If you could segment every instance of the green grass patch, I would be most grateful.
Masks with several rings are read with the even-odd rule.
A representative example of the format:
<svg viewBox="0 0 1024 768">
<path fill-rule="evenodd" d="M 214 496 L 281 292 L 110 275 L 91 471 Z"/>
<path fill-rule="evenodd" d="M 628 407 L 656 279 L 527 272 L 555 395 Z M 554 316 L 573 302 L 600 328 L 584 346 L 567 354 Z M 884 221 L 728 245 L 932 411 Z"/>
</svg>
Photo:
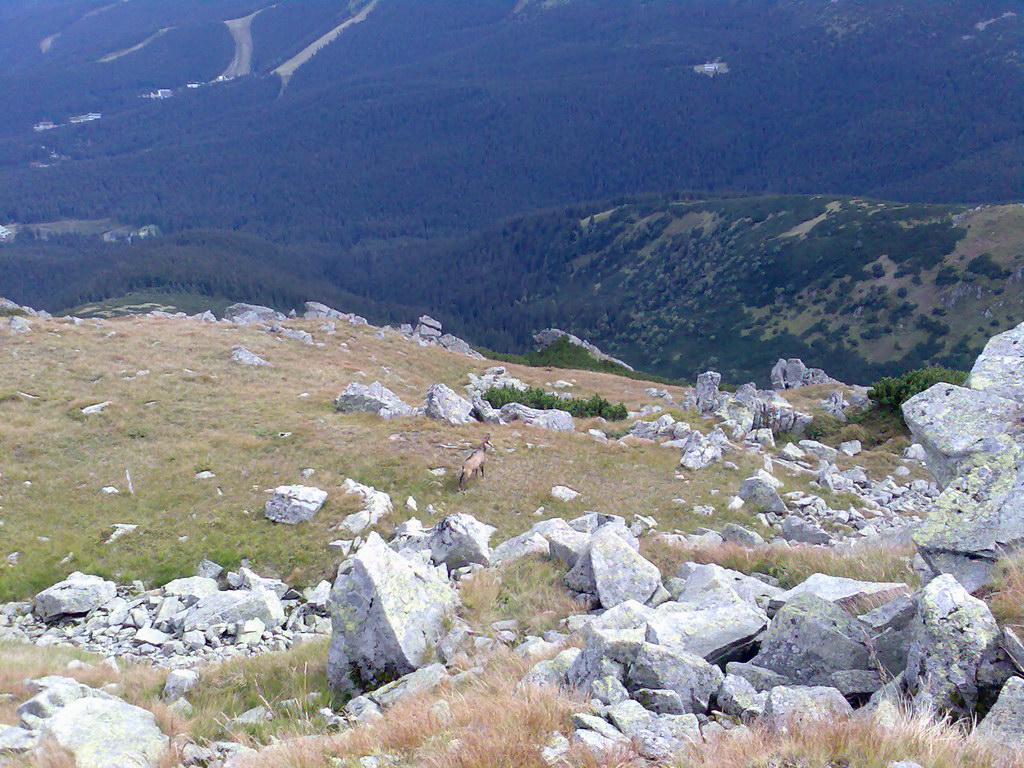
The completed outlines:
<svg viewBox="0 0 1024 768">
<path fill-rule="evenodd" d="M 528 407 L 543 410 L 552 410 L 556 409 L 566 411 L 575 417 L 584 418 L 600 417 L 610 421 L 622 421 L 628 417 L 628 410 L 623 403 L 613 404 L 599 394 L 587 399 L 579 398 L 563 398 L 539 388 L 520 390 L 514 387 L 490 387 L 482 397 L 496 409 L 511 403 L 519 403 Z"/>
</svg>

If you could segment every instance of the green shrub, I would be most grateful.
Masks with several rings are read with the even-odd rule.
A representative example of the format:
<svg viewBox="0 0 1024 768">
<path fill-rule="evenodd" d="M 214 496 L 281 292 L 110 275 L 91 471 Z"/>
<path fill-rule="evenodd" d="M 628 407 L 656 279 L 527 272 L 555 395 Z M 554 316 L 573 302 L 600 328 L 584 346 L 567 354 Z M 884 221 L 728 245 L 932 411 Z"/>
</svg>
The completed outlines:
<svg viewBox="0 0 1024 768">
<path fill-rule="evenodd" d="M 934 367 L 910 371 L 898 377 L 886 377 L 876 382 L 867 395 L 879 408 L 900 414 L 902 405 L 909 399 L 936 384 L 942 382 L 958 385 L 964 385 L 968 374 L 964 371 Z"/>
<path fill-rule="evenodd" d="M 563 398 L 538 388 L 523 390 L 509 386 L 505 387 L 492 387 L 483 394 L 483 398 L 497 409 L 509 403 L 519 403 L 528 407 L 543 410 L 551 410 L 556 409 L 566 411 L 576 418 L 601 417 L 609 421 L 620 421 L 627 418 L 628 412 L 624 404 L 614 405 L 598 394 L 588 399 L 576 398 Z"/>
</svg>

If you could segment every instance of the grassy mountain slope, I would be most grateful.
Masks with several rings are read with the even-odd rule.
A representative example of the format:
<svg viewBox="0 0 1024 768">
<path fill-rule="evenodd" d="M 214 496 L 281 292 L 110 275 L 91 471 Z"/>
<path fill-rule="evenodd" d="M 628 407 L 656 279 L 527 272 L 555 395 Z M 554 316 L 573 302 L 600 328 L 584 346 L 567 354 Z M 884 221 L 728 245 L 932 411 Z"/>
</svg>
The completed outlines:
<svg viewBox="0 0 1024 768">
<path fill-rule="evenodd" d="M 397 509 L 383 530 L 414 515 L 400 506 L 412 495 L 427 525 L 455 512 L 469 512 L 498 528 L 495 543 L 532 526 L 540 514 L 574 516 L 586 510 L 656 515 L 666 529 L 692 530 L 707 520 L 691 511 L 695 505 L 711 505 L 718 519 L 757 524 L 752 513 L 727 511 L 728 494 L 715 490 L 736 485 L 759 464 L 754 454 L 736 453 L 741 472 L 717 465 L 694 474 L 678 468 L 678 452 L 652 445 L 599 445 L 581 428 L 568 436 L 519 425 L 496 428 L 478 424 L 456 427 L 423 418 L 393 421 L 333 412 L 332 400 L 348 383 L 381 381 L 410 403 L 421 402 L 428 386 L 441 381 L 461 392 L 470 372 L 482 373 L 491 363 L 411 343 L 395 333 L 379 338 L 373 328 L 340 325 L 337 335 L 326 335 L 315 321 L 288 322 L 311 332 L 323 348 L 277 338 L 255 328 L 138 317 L 83 322 L 31 320 L 32 332 L 4 337 L 1 365 L 0 419 L 3 556 L 21 553 L 0 578 L 0 601 L 26 597 L 74 570 L 157 583 L 191 574 L 198 560 L 209 556 L 230 567 L 249 557 L 260 572 L 275 573 L 295 584 L 310 585 L 331 574 L 339 559 L 327 543 L 346 536 L 334 526 L 361 505 L 339 489 L 346 477 L 391 493 Z M 603 373 L 511 366 L 510 371 L 530 384 L 549 388 L 553 380 L 570 379 L 574 395 L 600 394 L 635 409 L 651 402 L 644 382 Z M 262 517 L 266 488 L 307 482 L 329 492 L 328 504 L 311 523 L 277 527 Z M 496 447 L 484 479 L 458 494 L 455 479 L 463 457 L 487 431 Z M 271 368 L 249 369 L 228 360 L 231 346 L 240 343 L 273 363 Z M 584 495 L 566 504 L 549 496 L 552 486 L 569 484 Z M 116 524 L 138 524 L 139 529 L 112 544 L 103 544 Z M 878 452 L 879 477 L 892 470 L 895 456 Z M 807 489 L 807 475 L 785 478 L 787 490 Z M 82 407 L 110 401 L 101 415 L 84 416 Z M 125 470 L 130 472 L 135 494 L 128 494 Z M 213 471 L 214 479 L 195 479 L 202 471 Z M 301 473 L 305 467 L 316 471 L 306 482 Z M 119 488 L 120 494 L 100 493 L 107 486 Z M 604 428 L 625 431 L 625 421 Z M 693 412 L 677 415 L 699 423 Z"/>
</svg>

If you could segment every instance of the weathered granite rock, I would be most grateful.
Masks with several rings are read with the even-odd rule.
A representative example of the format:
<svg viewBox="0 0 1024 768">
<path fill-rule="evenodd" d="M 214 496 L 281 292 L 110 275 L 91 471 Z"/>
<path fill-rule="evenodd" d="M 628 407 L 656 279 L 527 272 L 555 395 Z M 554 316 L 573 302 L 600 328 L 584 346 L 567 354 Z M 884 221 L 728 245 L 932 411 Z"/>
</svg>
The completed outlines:
<svg viewBox="0 0 1024 768">
<path fill-rule="evenodd" d="M 759 653 L 751 660 L 752 664 L 770 669 L 802 685 L 820 685 L 827 681 L 834 672 L 845 670 L 861 670 L 871 668 L 867 628 L 835 604 L 814 595 L 805 593 L 793 597 L 780 610 L 763 636 Z"/>
<path fill-rule="evenodd" d="M 952 575 L 945 574 L 928 583 L 919 594 L 917 614 L 912 625 L 912 637 L 905 676 L 908 691 L 912 697 L 916 708 L 923 711 L 949 712 L 955 715 L 971 716 L 978 699 L 978 673 L 984 659 L 994 657 L 999 641 L 999 629 L 987 605 L 967 592 Z"/>
<path fill-rule="evenodd" d="M 48 620 L 67 615 L 79 615 L 88 613 L 114 598 L 116 594 L 116 585 L 100 577 L 74 572 L 65 580 L 54 585 L 36 595 L 34 603 L 34 613 L 42 619 Z"/>
<path fill-rule="evenodd" d="M 15 754 L 23 754 L 35 748 L 38 743 L 38 733 L 33 731 L 17 727 L 0 726 L 0 755 Z"/>
<path fill-rule="evenodd" d="M 721 382 L 721 374 L 714 371 L 708 371 L 698 375 L 695 392 L 697 410 L 703 414 L 713 413 L 721 406 L 722 396 L 719 390 L 719 386 Z"/>
<path fill-rule="evenodd" d="M 427 664 L 434 644 L 443 633 L 445 620 L 459 604 L 458 595 L 441 572 L 419 560 L 404 557 L 390 549 L 376 533 L 371 533 L 362 547 L 342 565 L 332 590 L 330 608 L 334 627 L 328 660 L 328 676 L 335 688 L 348 689 L 353 678 L 370 683 L 407 674 Z"/>
<path fill-rule="evenodd" d="M 755 475 L 744 480 L 739 491 L 738 496 L 755 512 L 765 512 L 784 513 L 788 510 L 774 486 L 762 478 Z"/>
<path fill-rule="evenodd" d="M 571 570 L 565 577 L 565 584 L 578 592 L 595 595 L 604 608 L 612 608 L 628 600 L 635 600 L 641 603 L 647 602 L 661 584 L 661 574 L 657 567 L 642 557 L 616 531 L 614 525 L 607 525 L 597 530 Z"/>
<path fill-rule="evenodd" d="M 839 691 L 830 687 L 816 686 L 812 687 L 798 686 L 793 687 L 780 686 L 773 688 L 768 694 L 763 719 L 772 730 L 784 733 L 788 731 L 801 728 L 816 722 L 828 721 L 851 715 L 853 711 L 851 706 Z"/>
<path fill-rule="evenodd" d="M 642 689 L 671 690 L 679 694 L 685 711 L 678 714 L 707 712 L 713 697 L 721 686 L 724 676 L 722 671 L 698 656 L 645 642 L 641 646 L 628 668 L 626 683 L 631 690 Z"/>
<path fill-rule="evenodd" d="M 241 345 L 236 345 L 231 348 L 231 360 L 240 364 L 253 367 L 271 367 L 270 363 Z"/>
<path fill-rule="evenodd" d="M 176 669 L 170 671 L 167 676 L 161 696 L 165 701 L 172 702 L 176 701 L 186 695 L 199 681 L 199 674 L 196 670 L 188 669 Z"/>
<path fill-rule="evenodd" d="M 430 550 L 432 559 L 435 564 L 443 564 L 452 570 L 475 564 L 487 566 L 491 560 L 491 552 L 489 541 L 496 529 L 479 521 L 471 515 L 463 513 L 448 516 L 426 532 L 425 546 Z"/>
<path fill-rule="evenodd" d="M 1018 749 L 1024 746 L 1024 678 L 1014 676 L 1003 686 L 997 701 L 976 729 L 976 735 L 992 740 L 1012 749 Z"/>
<path fill-rule="evenodd" d="M 682 455 L 680 461 L 680 465 L 692 471 L 700 470 L 723 459 L 723 450 L 721 444 L 712 440 L 696 430 L 692 430 L 682 438 Z"/>
<path fill-rule="evenodd" d="M 265 516 L 271 521 L 284 524 L 294 525 L 311 520 L 319 511 L 326 501 L 328 494 L 319 488 L 304 486 L 281 486 L 274 489 L 272 497 L 268 500 L 265 506 Z"/>
<path fill-rule="evenodd" d="M 819 384 L 836 383 L 822 369 L 808 368 L 804 362 L 798 358 L 781 359 L 776 363 L 771 372 L 771 380 L 774 389 L 779 390 L 792 389 Z"/>
<path fill-rule="evenodd" d="M 88 697 L 70 703 L 42 722 L 40 730 L 40 745 L 52 744 L 71 753 L 74 757 L 76 768 L 148 768 L 157 766 L 168 745 L 168 739 L 160 730 L 152 713 L 119 700 Z"/>
<path fill-rule="evenodd" d="M 244 303 L 237 303 L 226 308 L 223 316 L 225 320 L 239 324 L 262 323 L 270 324 L 276 321 L 283 321 L 287 319 L 285 315 L 270 308 L 263 306 Z"/>
<path fill-rule="evenodd" d="M 991 338 L 976 361 L 965 385 L 972 390 L 992 393 L 1019 403 L 1024 401 L 1024 323 L 1014 328 Z"/>
<path fill-rule="evenodd" d="M 162 590 L 164 595 L 168 597 L 177 597 L 185 607 L 190 607 L 205 597 L 220 590 L 216 579 L 198 576 L 173 580 L 165 584 Z"/>
<path fill-rule="evenodd" d="M 727 674 L 716 696 L 717 705 L 719 710 L 728 715 L 748 721 L 763 715 L 768 696 L 768 692 L 758 692 L 749 681 L 742 677 L 732 674 Z"/>
<path fill-rule="evenodd" d="M 547 557 L 550 553 L 550 545 L 547 539 L 539 533 L 532 531 L 528 531 L 524 533 L 507 540 L 493 549 L 491 553 L 491 563 L 497 566 L 510 564 L 526 557 Z"/>
<path fill-rule="evenodd" d="M 507 422 L 518 421 L 529 425 L 560 432 L 571 432 L 575 430 L 575 423 L 572 415 L 565 411 L 556 409 L 544 410 L 533 409 L 519 403 L 508 403 L 499 410 L 500 419 Z"/>
<path fill-rule="evenodd" d="M 888 601 L 909 592 L 909 587 L 903 583 L 868 582 L 816 573 L 797 586 L 773 598 L 770 605 L 772 610 L 776 610 L 797 595 L 812 594 L 843 607 L 851 606 L 866 598 L 871 598 Z"/>
<path fill-rule="evenodd" d="M 353 383 L 348 385 L 345 389 L 334 401 L 336 410 L 343 413 L 364 412 L 378 415 L 386 419 L 407 417 L 415 415 L 415 410 L 403 402 L 398 396 L 378 382 L 368 385 Z"/>
<path fill-rule="evenodd" d="M 284 623 L 285 615 L 278 595 L 272 591 L 264 589 L 230 590 L 213 593 L 202 598 L 186 612 L 183 623 L 183 631 L 204 630 L 216 624 L 233 625 L 253 619 L 260 619 L 267 627 L 279 627 Z"/>
<path fill-rule="evenodd" d="M 438 383 L 428 389 L 426 396 L 425 414 L 430 418 L 445 421 L 454 425 L 466 424 L 473 420 L 473 405 L 467 400 L 456 393 L 446 385 Z"/>
</svg>

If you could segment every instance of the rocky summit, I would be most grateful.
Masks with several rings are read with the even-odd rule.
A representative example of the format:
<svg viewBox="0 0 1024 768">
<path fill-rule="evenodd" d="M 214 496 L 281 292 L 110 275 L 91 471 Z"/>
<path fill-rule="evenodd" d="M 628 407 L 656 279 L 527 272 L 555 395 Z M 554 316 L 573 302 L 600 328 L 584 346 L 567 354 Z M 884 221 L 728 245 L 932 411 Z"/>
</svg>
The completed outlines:
<svg viewBox="0 0 1024 768">
<path fill-rule="evenodd" d="M 18 309 L 19 324 L 0 327 L 0 371 L 10 394 L 0 396 L 0 705 L 0 765 L 93 768 L 435 767 L 948 768 L 1023 766 L 1024 578 L 1018 550 L 1024 542 L 1024 325 L 991 339 L 963 385 L 939 382 L 902 404 L 904 423 L 859 388 L 793 358 L 764 371 L 772 390 L 703 372 L 691 385 L 651 383 L 634 371 L 561 370 L 487 360 L 426 314 L 404 328 L 377 328 L 359 316 L 312 301 L 291 316 L 259 305 L 233 304 L 223 318 L 156 313 L 106 320 L 48 316 Z M 539 334 L 540 344 L 569 343 L 607 363 L 607 356 L 570 333 L 553 329 Z M 622 403 L 622 419 L 593 415 L 580 403 Z"/>
</svg>

